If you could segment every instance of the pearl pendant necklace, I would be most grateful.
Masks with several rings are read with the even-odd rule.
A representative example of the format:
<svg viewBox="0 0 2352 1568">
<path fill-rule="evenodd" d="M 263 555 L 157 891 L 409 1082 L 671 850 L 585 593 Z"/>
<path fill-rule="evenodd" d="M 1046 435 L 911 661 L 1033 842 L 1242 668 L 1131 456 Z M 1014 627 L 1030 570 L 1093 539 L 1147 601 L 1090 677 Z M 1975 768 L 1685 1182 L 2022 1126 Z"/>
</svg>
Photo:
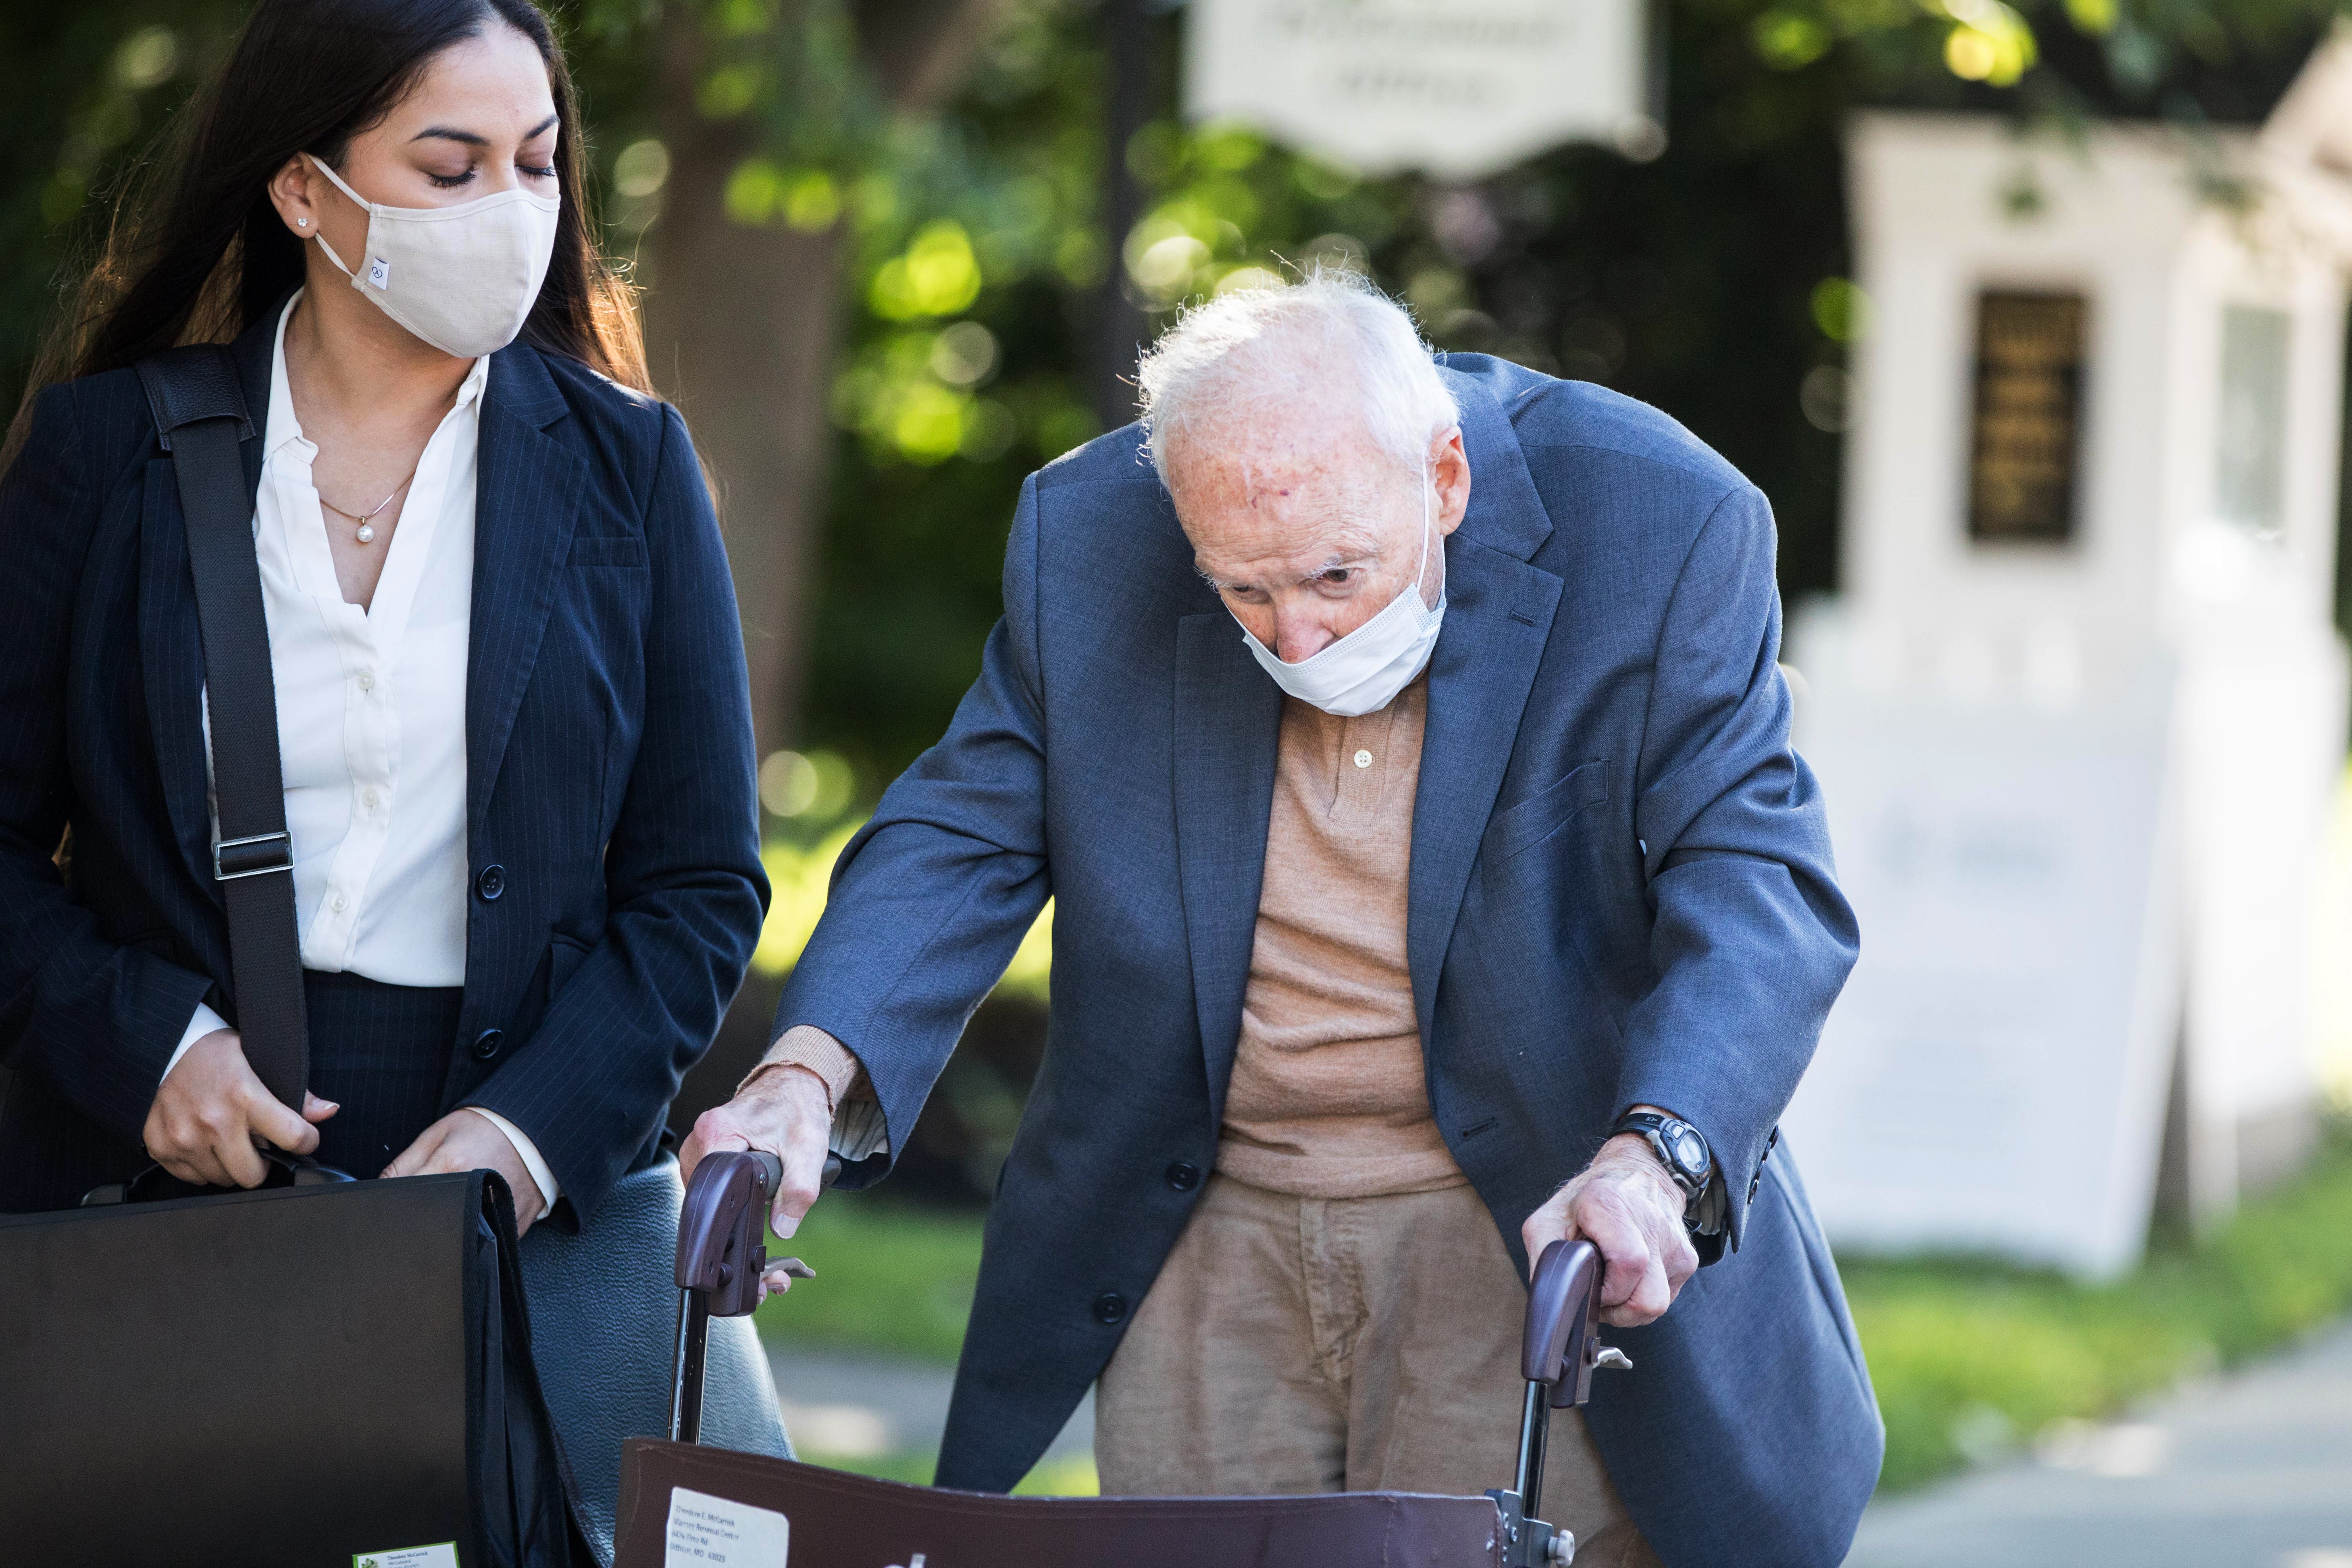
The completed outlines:
<svg viewBox="0 0 2352 1568">
<path fill-rule="evenodd" d="M 376 533 L 371 521 L 395 500 L 414 479 L 415 469 L 409 474 L 382 500 L 363 513 L 352 512 L 326 501 L 322 495 L 320 499 L 321 506 L 353 520 L 357 524 L 354 537 L 359 543 L 363 545 L 373 542 Z"/>
</svg>

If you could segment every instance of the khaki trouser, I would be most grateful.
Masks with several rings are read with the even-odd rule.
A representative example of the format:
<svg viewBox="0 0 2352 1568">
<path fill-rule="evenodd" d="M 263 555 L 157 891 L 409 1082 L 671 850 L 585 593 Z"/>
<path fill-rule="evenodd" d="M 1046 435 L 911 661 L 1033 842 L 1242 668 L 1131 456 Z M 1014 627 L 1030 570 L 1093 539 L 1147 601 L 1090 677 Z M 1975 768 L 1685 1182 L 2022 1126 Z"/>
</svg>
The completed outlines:
<svg viewBox="0 0 2352 1568">
<path fill-rule="evenodd" d="M 1214 1175 L 1098 1384 L 1095 1447 L 1105 1495 L 1230 1495 L 1384 1489 L 1470 1496 L 1512 1485 L 1524 1384 L 1518 1366 L 1527 1293 L 1487 1211 L 1468 1184 L 1429 1193 L 1336 1201 L 1294 1198 Z M 1629 1517 L 1577 1410 L 1553 1414 L 1540 1515 L 1576 1533 L 1579 1568 L 1647 1568 L 1658 1562 Z"/>
</svg>

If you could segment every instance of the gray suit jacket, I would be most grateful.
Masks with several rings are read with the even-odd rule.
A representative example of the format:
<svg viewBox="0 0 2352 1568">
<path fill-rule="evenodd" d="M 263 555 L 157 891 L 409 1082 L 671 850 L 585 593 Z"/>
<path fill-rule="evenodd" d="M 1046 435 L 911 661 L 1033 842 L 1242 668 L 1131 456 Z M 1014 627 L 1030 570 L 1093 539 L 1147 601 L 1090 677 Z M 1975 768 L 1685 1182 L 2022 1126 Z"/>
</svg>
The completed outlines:
<svg viewBox="0 0 2352 1568">
<path fill-rule="evenodd" d="M 1614 1333 L 1637 1370 L 1604 1380 L 1588 1417 L 1633 1518 L 1670 1564 L 1835 1564 L 1878 1473 L 1884 1431 L 1832 1264 L 1786 1150 L 1768 1143 L 1857 950 L 1855 922 L 1837 886 L 1816 782 L 1790 745 L 1770 512 L 1759 492 L 1684 429 L 1643 405 L 1480 356 L 1450 362 L 1474 479 L 1469 515 L 1446 544 L 1450 609 L 1433 660 L 1409 887 L 1408 949 L 1435 1119 L 1516 1258 L 1523 1217 L 1591 1158 L 1616 1113 L 1637 1101 L 1667 1106 L 1700 1127 L 1732 1183 L 1735 1252 L 1695 1278 L 1658 1325 Z M 1106 1363 L 1198 1197 L 1177 1166 L 1211 1166 L 1247 978 L 1274 778 L 1280 697 L 1200 578 L 1170 503 L 1128 427 L 1047 466 L 1024 486 L 1009 542 L 1003 619 L 948 734 L 894 784 L 837 868 L 831 905 L 784 994 L 778 1022 L 824 1027 L 863 1060 L 896 1143 L 902 1142 L 968 1018 L 1049 893 L 1057 898 L 1049 1049 L 1001 1183 L 939 1469 L 940 1485 L 1004 1489 L 1024 1474 Z M 851 1170 L 852 1185 L 881 1175 L 881 1156 Z"/>
</svg>

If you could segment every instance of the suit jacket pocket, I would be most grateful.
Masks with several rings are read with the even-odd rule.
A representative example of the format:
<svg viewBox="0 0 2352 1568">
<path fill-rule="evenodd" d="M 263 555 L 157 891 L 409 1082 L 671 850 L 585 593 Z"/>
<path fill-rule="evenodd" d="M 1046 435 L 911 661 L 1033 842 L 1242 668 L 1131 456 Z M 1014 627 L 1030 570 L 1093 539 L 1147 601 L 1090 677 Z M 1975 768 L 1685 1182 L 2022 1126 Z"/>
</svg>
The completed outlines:
<svg viewBox="0 0 2352 1568">
<path fill-rule="evenodd" d="M 1579 813 L 1608 799 L 1607 760 L 1594 759 L 1579 765 L 1554 784 L 1507 807 L 1492 819 L 1482 841 L 1480 859 L 1485 870 L 1490 874 L 1513 858 L 1545 842 Z"/>
<path fill-rule="evenodd" d="M 551 942 L 548 990 L 548 998 L 551 1005 L 591 952 L 590 944 L 572 937 L 557 934 Z"/>
</svg>

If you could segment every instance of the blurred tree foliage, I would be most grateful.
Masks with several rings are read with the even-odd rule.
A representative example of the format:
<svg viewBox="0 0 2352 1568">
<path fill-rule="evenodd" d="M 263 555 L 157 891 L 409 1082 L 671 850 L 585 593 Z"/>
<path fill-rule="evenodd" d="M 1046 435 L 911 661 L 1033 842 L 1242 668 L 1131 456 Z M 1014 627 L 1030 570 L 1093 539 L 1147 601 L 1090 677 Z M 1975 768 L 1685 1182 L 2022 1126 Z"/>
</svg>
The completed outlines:
<svg viewBox="0 0 2352 1568">
<path fill-rule="evenodd" d="M 1095 0 L 577 0 L 551 7 L 571 39 L 588 108 L 609 234 L 653 291 L 656 377 L 665 374 L 662 236 L 688 192 L 736 228 L 776 235 L 780 258 L 761 293 L 724 303 L 748 323 L 767 310 L 814 310 L 829 322 L 817 371 L 831 447 L 795 459 L 824 489 L 812 615 L 784 634 L 808 649 L 792 733 L 849 756 L 870 794 L 943 727 L 995 615 L 1001 542 L 1022 475 L 1093 434 L 1088 330 L 1108 276 L 1162 320 L 1184 300 L 1285 268 L 1350 256 L 1410 300 L 1435 342 L 1605 383 L 1672 412 L 1758 480 L 1780 510 L 1783 585 L 1791 595 L 1832 587 L 1845 347 L 1868 319 L 1848 269 L 1839 126 L 1853 107 L 1891 103 L 1997 110 L 2061 134 L 2084 115 L 2127 115 L 2196 125 L 2258 119 L 2278 97 L 2336 9 L 2318 0 L 1668 0 L 1664 145 L 1564 149 L 1475 186 L 1358 178 L 1231 127 L 1188 128 L 1175 117 L 1178 14 L 1158 17 L 1155 117 L 1122 152 L 1147 192 L 1146 216 L 1126 236 L 1100 231 L 1107 69 Z M 0 25 L 0 372 L 20 378 L 64 268 L 103 222 L 109 178 L 153 135 L 244 11 L 230 0 L 87 0 L 74 7 L 12 6 Z M 732 528 L 760 526 L 735 495 Z"/>
</svg>

